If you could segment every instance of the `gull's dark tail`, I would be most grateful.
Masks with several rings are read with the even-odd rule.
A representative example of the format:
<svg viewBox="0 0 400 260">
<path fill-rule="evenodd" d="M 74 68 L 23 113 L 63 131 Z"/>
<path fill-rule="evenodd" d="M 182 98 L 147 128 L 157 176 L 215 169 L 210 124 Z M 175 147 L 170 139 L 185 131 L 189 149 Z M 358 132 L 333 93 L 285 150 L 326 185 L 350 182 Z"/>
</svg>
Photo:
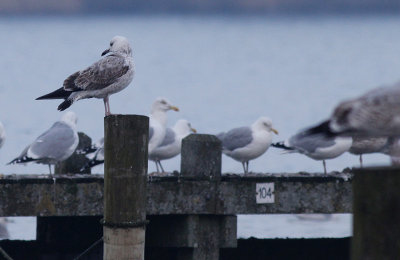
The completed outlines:
<svg viewBox="0 0 400 260">
<path fill-rule="evenodd" d="M 63 111 L 68 108 L 72 105 L 73 101 L 69 99 L 64 100 L 60 105 L 59 105 L 57 109 L 60 111 Z"/>
<path fill-rule="evenodd" d="M 87 147 L 85 147 L 81 149 L 76 150 L 76 153 L 79 154 L 89 154 L 97 151 L 98 148 L 93 145 Z"/>
<path fill-rule="evenodd" d="M 323 134 L 329 137 L 333 137 L 338 135 L 338 133 L 333 133 L 330 127 L 330 120 L 327 120 L 315 126 L 305 130 L 304 133 L 304 135 L 306 135 Z"/>
<path fill-rule="evenodd" d="M 93 159 L 91 160 L 84 165 L 80 170 L 80 172 L 84 172 L 93 167 L 100 164 L 104 163 L 104 160 L 99 160 Z"/>
<path fill-rule="evenodd" d="M 52 92 L 37 98 L 36 99 L 36 100 L 51 99 L 67 99 L 71 93 L 71 91 L 67 91 L 62 87 Z"/>
<path fill-rule="evenodd" d="M 270 145 L 276 148 L 278 148 L 286 150 L 294 150 L 293 148 L 289 147 L 284 144 L 284 141 L 280 141 L 282 142 L 273 143 Z"/>
<path fill-rule="evenodd" d="M 12 162 L 7 163 L 7 165 L 19 163 L 25 163 L 37 160 L 32 158 L 31 158 L 27 156 L 22 156 L 24 157 L 18 157 L 11 161 Z"/>
</svg>

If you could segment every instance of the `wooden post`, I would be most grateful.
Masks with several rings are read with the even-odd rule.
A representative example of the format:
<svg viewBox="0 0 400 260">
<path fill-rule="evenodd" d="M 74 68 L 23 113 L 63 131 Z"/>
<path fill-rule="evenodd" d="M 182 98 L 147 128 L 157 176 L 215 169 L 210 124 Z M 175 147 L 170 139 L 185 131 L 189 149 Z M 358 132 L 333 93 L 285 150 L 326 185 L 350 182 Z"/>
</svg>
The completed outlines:
<svg viewBox="0 0 400 260">
<path fill-rule="evenodd" d="M 90 160 L 83 154 L 77 154 L 75 151 L 68 159 L 64 161 L 57 164 L 56 163 L 55 170 L 55 174 L 79 173 L 80 173 L 80 169 Z M 85 134 L 81 132 L 78 132 L 79 139 L 79 143 L 76 150 L 81 149 L 92 146 L 91 145 L 91 138 Z M 91 173 L 90 169 L 89 169 L 84 172 L 85 173 L 89 174 Z"/>
<path fill-rule="evenodd" d="M 197 134 L 193 134 L 188 136 L 182 140 L 181 161 L 181 175 L 186 177 L 207 178 L 215 178 L 219 179 L 221 176 L 222 154 L 222 146 L 220 141 L 217 137 L 213 135 Z"/>
<path fill-rule="evenodd" d="M 221 142 L 214 135 L 195 134 L 197 135 L 191 135 L 183 139 L 182 143 L 181 164 L 181 175 L 184 177 L 191 177 L 201 179 L 205 178 L 209 180 L 209 199 L 214 202 L 209 206 L 217 210 L 218 204 L 217 193 L 221 175 L 221 163 L 222 157 Z M 219 226 L 221 216 L 215 215 L 199 215 L 197 219 L 188 215 L 189 220 L 193 219 L 197 221 L 197 229 L 191 232 L 196 232 L 196 247 L 189 250 L 180 250 L 178 253 L 178 259 L 183 260 L 218 260 L 219 256 L 220 240 L 221 234 Z"/>
<path fill-rule="evenodd" d="M 104 260 L 126 259 L 143 260 L 144 256 L 146 213 L 146 195 L 148 152 L 148 137 L 149 121 L 148 117 L 135 115 L 113 115 L 105 117 L 105 139 L 104 148 L 105 155 L 104 198 Z"/>
<path fill-rule="evenodd" d="M 352 260 L 393 259 L 399 259 L 400 253 L 400 181 L 400 168 L 377 168 L 359 169 L 355 170 L 355 176 L 353 182 L 353 215 Z"/>
</svg>

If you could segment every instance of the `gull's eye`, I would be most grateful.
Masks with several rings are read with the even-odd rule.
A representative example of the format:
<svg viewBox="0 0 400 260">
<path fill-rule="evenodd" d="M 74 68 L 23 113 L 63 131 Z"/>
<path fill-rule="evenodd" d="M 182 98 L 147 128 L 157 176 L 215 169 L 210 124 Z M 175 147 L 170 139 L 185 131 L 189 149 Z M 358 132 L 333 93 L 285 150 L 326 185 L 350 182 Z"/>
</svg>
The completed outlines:
<svg viewBox="0 0 400 260">
<path fill-rule="evenodd" d="M 112 47 L 114 43 L 115 42 L 110 42 L 110 46 Z"/>
<path fill-rule="evenodd" d="M 166 105 L 167 104 L 165 100 L 162 100 L 161 103 L 162 104 Z"/>
</svg>

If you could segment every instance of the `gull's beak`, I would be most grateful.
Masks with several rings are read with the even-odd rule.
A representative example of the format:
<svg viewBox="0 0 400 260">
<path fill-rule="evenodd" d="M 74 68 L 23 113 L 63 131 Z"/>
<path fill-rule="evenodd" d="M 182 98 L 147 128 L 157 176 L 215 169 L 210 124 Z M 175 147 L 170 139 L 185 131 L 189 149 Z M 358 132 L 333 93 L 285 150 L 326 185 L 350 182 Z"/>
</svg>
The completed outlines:
<svg viewBox="0 0 400 260">
<path fill-rule="evenodd" d="M 189 129 L 194 133 L 197 133 L 197 130 L 193 128 Z"/>
<path fill-rule="evenodd" d="M 279 134 L 277 130 L 273 128 L 271 128 L 271 132 L 272 130 L 277 136 Z"/>
<path fill-rule="evenodd" d="M 104 52 L 100 55 L 103 56 L 111 51 L 109 50 L 111 49 L 107 49 L 104 51 L 102 51 Z"/>
<path fill-rule="evenodd" d="M 171 106 L 169 107 L 171 110 L 178 111 L 179 111 L 179 108 L 175 106 Z"/>
</svg>

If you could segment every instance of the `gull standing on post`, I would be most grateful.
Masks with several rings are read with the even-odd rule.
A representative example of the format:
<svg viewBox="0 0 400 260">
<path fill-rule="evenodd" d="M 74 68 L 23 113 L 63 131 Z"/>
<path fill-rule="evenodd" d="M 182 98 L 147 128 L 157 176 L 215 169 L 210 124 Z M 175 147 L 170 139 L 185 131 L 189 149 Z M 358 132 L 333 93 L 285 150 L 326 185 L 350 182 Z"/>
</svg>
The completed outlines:
<svg viewBox="0 0 400 260">
<path fill-rule="evenodd" d="M 122 90 L 130 84 L 134 76 L 134 65 L 132 55 L 132 50 L 128 41 L 125 37 L 119 36 L 115 36 L 110 43 L 110 47 L 101 54 L 103 56 L 109 53 L 109 55 L 104 57 L 87 68 L 74 73 L 65 80 L 62 87 L 48 94 L 37 98 L 37 100 L 48 99 L 65 99 L 58 107 L 58 110 L 62 111 L 68 108 L 77 100 L 89 98 L 102 98 L 104 102 L 106 116 L 111 114 L 109 102 L 109 96 Z"/>
<path fill-rule="evenodd" d="M 333 136 L 329 137 L 322 133 L 310 134 L 306 131 L 302 131 L 283 142 L 279 142 L 271 145 L 274 147 L 284 149 L 289 153 L 300 153 L 305 155 L 313 159 L 318 160 L 323 160 L 324 174 L 327 174 L 326 165 L 325 160 L 335 158 L 349 150 L 352 144 L 352 137 L 347 137 Z"/>
<path fill-rule="evenodd" d="M 178 107 L 171 105 L 167 99 L 163 98 L 157 98 L 152 105 L 149 122 L 150 127 L 149 128 L 149 138 L 148 153 L 150 154 L 155 148 L 161 144 L 164 139 L 166 132 L 167 116 L 166 112 L 170 110 L 179 111 Z"/>
<path fill-rule="evenodd" d="M 249 127 L 243 127 L 235 128 L 225 133 L 221 133 L 217 135 L 217 138 L 221 140 L 222 144 L 223 153 L 232 158 L 242 163 L 244 171 L 244 173 L 248 173 L 248 169 L 249 161 L 258 157 L 262 155 L 268 149 L 271 144 L 272 140 L 272 132 L 278 135 L 278 131 L 272 127 L 272 122 L 269 118 L 265 117 L 261 117 Z"/>
<path fill-rule="evenodd" d="M 173 128 L 167 128 L 165 136 L 163 140 L 160 145 L 153 149 L 151 153 L 149 153 L 149 159 L 155 162 L 158 173 L 159 171 L 159 165 L 162 172 L 165 172 L 161 164 L 161 160 L 164 160 L 172 158 L 178 155 L 181 151 L 182 139 L 189 135 L 191 132 L 196 133 L 196 131 L 187 120 L 181 119 L 176 122 Z"/>
<path fill-rule="evenodd" d="M 34 162 L 49 165 L 50 175 L 51 173 L 51 166 L 57 163 L 65 160 L 72 155 L 79 143 L 79 139 L 76 128 L 77 118 L 76 113 L 69 111 L 62 116 L 61 120 L 53 124 L 51 128 L 38 137 L 36 139 L 33 143 L 27 146 L 20 155 L 9 163 L 7 164 L 21 163 Z"/>
</svg>

